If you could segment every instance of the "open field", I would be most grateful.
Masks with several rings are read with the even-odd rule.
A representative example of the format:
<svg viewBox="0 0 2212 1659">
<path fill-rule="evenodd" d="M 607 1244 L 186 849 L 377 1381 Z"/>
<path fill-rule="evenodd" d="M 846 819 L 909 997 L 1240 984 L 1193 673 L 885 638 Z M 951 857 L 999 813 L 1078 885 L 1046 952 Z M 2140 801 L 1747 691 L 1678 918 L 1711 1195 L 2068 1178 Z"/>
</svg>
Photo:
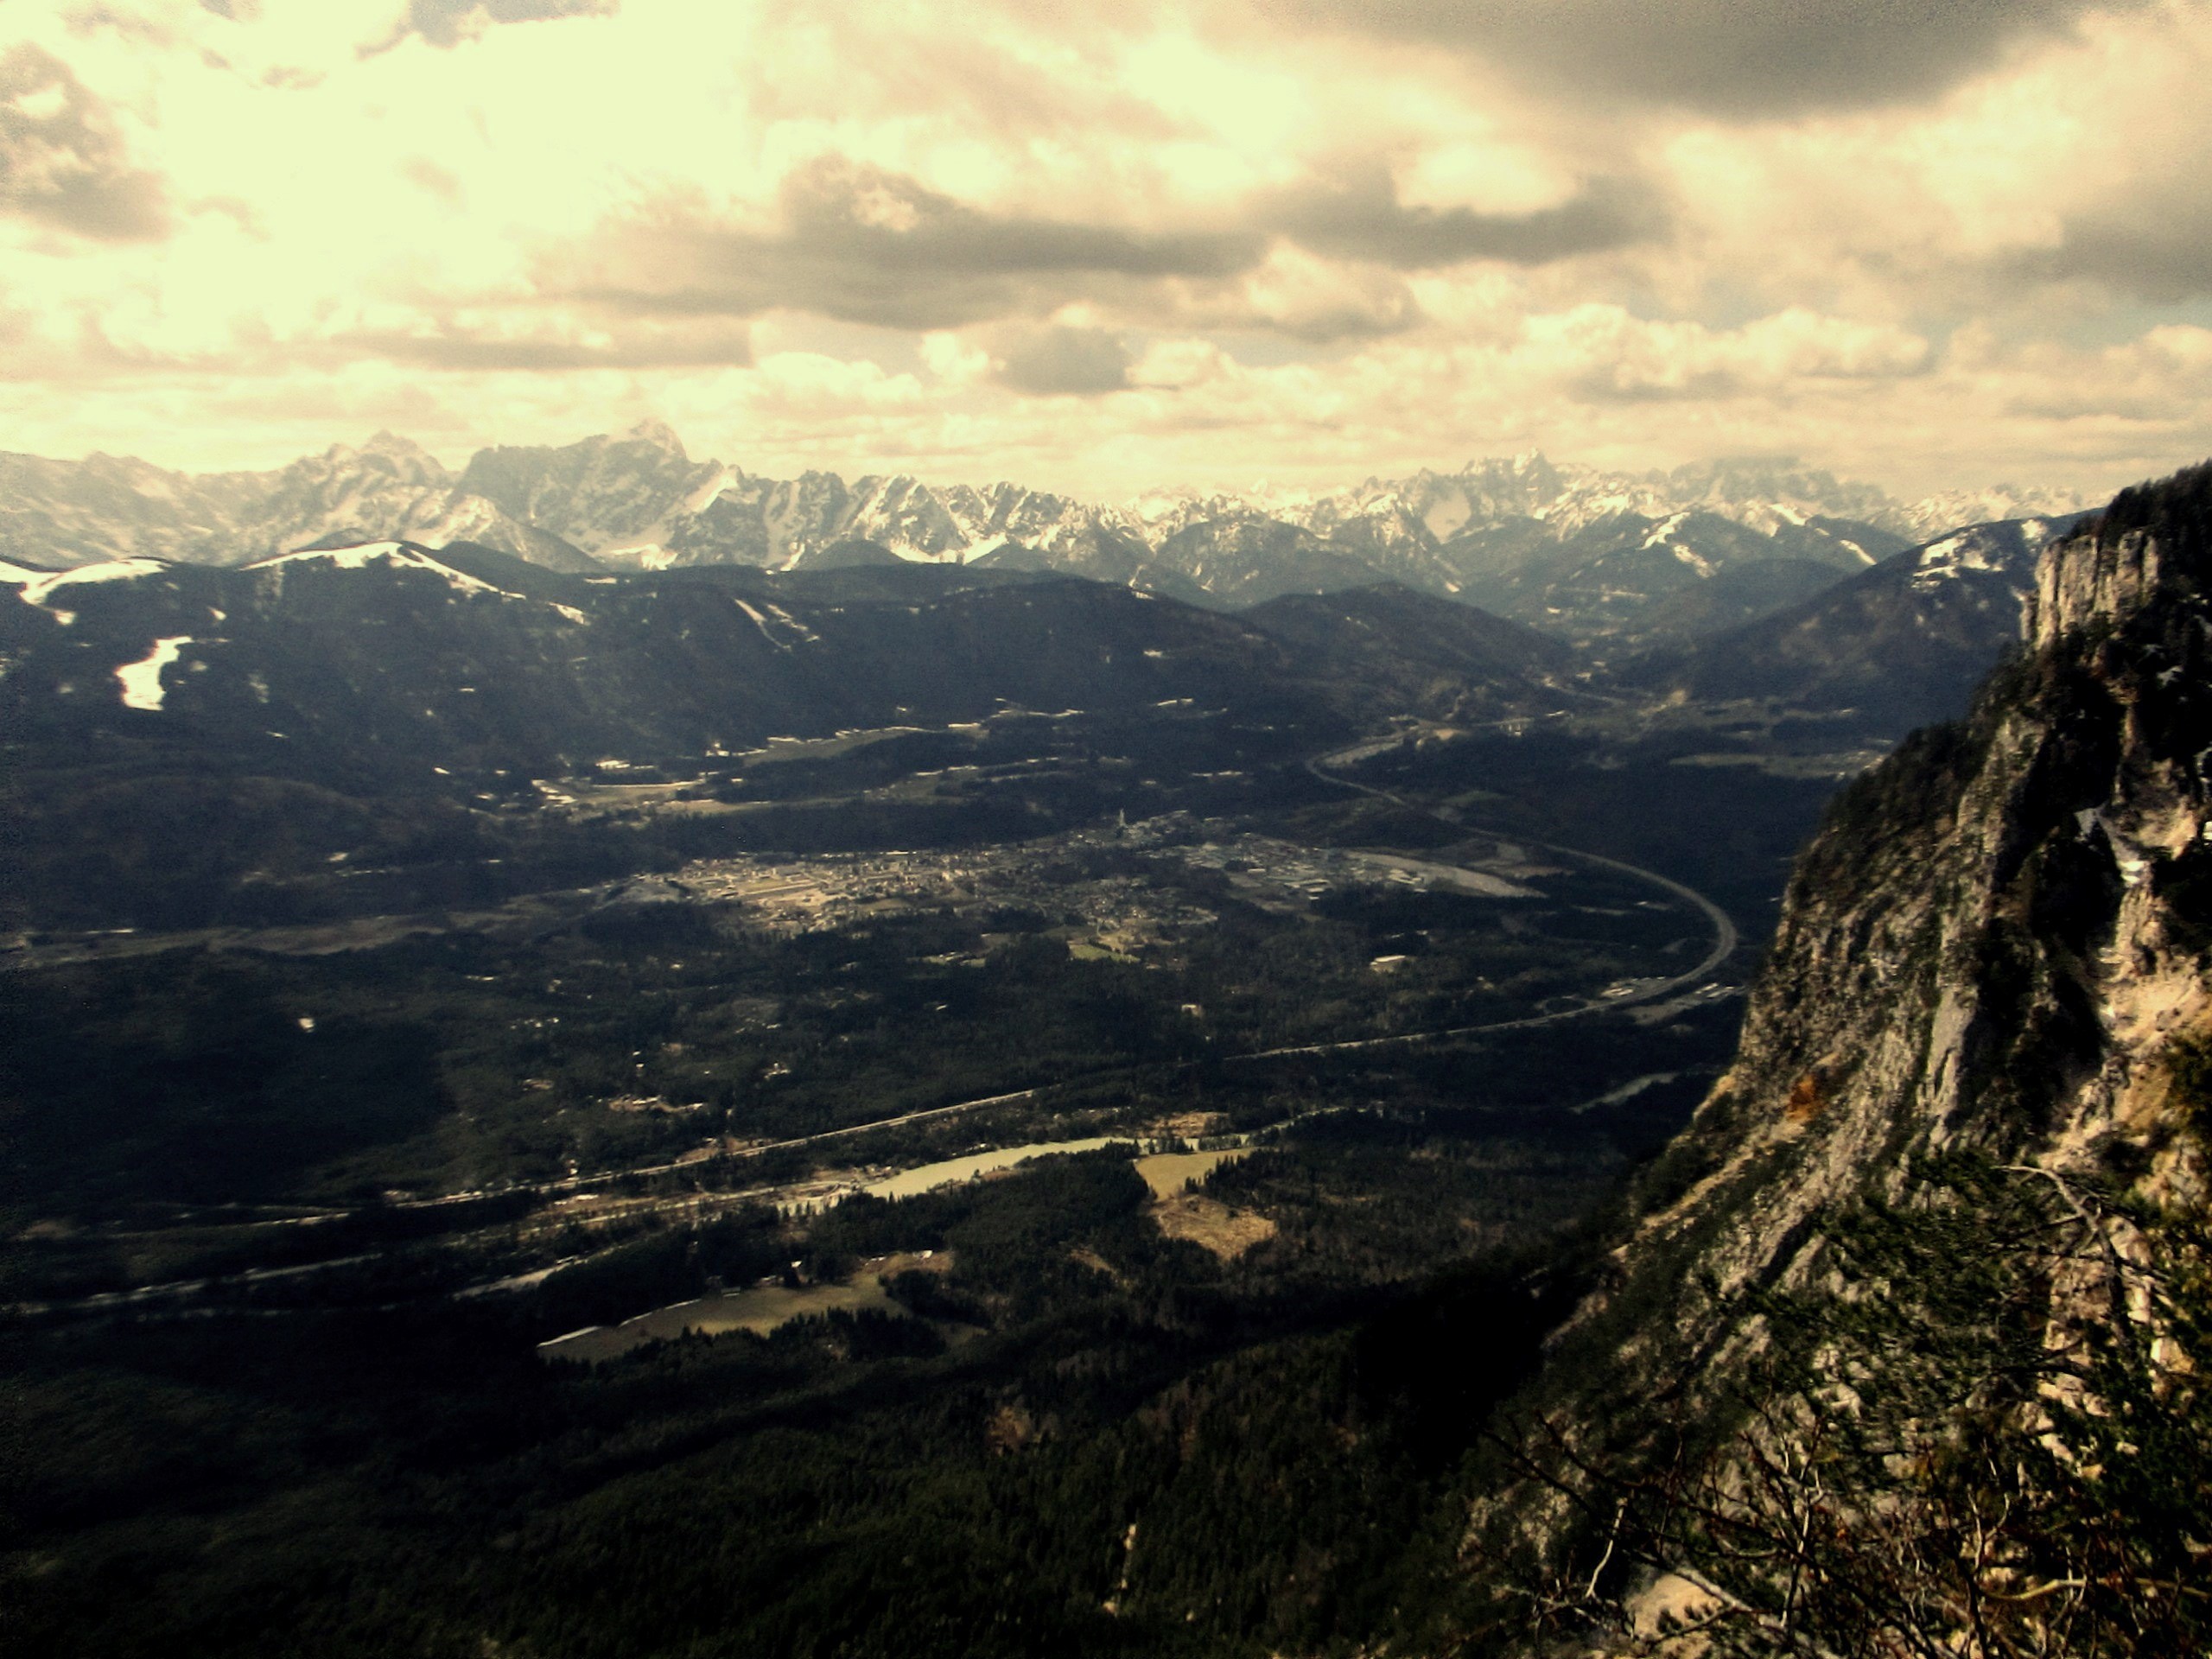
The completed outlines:
<svg viewBox="0 0 2212 1659">
<path fill-rule="evenodd" d="M 591 1326 L 540 1344 L 538 1352 L 548 1358 L 594 1363 L 613 1358 L 656 1340 L 671 1339 L 689 1332 L 709 1336 L 741 1330 L 764 1336 L 793 1320 L 837 1312 L 856 1313 L 869 1311 L 904 1314 L 884 1290 L 884 1281 L 905 1271 L 949 1271 L 952 1264 L 949 1252 L 887 1256 L 840 1282 L 800 1286 L 773 1284 L 725 1292 L 659 1308 L 612 1326 Z"/>
<path fill-rule="evenodd" d="M 1253 1211 L 1235 1210 L 1199 1192 L 1185 1192 L 1152 1204 L 1147 1212 L 1164 1236 L 1197 1244 L 1224 1261 L 1234 1259 L 1277 1235 L 1278 1224 L 1270 1218 Z"/>
<path fill-rule="evenodd" d="M 1238 1147 L 1205 1151 L 1157 1154 L 1138 1159 L 1135 1166 L 1156 1200 L 1164 1201 L 1180 1195 L 1190 1184 L 1201 1185 L 1217 1166 L 1246 1156 L 1247 1148 Z"/>
</svg>

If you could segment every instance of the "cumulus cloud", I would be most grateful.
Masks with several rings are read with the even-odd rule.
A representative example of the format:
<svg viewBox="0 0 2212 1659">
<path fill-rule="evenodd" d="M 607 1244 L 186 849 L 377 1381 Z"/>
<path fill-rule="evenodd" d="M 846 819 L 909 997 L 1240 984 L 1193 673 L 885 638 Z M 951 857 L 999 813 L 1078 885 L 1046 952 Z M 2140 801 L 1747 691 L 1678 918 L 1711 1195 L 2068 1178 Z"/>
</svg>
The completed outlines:
<svg viewBox="0 0 2212 1659">
<path fill-rule="evenodd" d="M 1131 385 L 1162 390 L 1175 391 L 1198 387 L 1230 377 L 1237 372 L 1234 359 L 1214 343 L 1201 337 L 1155 340 L 1129 368 L 1128 378 Z"/>
<path fill-rule="evenodd" d="M 814 421 L 849 418 L 852 415 L 909 414 L 921 404 L 924 393 L 915 376 L 889 373 L 874 363 L 844 360 L 814 353 L 783 352 L 763 358 L 739 397 L 747 414 L 772 414 Z"/>
<path fill-rule="evenodd" d="M 2145 0 L 1306 0 L 1296 10 L 1325 25 L 1465 50 L 1539 76 L 1570 94 L 1681 104 L 1731 117 L 1761 117 L 1817 108 L 1891 105 L 1922 99 L 2000 63 L 2008 49 L 2025 41 L 2065 35 L 2092 10 L 2133 10 Z"/>
<path fill-rule="evenodd" d="M 90 240 L 114 242 L 155 240 L 168 235 L 173 223 L 167 187 L 160 174 L 135 165 L 109 106 L 85 87 L 65 63 L 35 45 L 23 44 L 0 54 L 0 210 Z"/>
<path fill-rule="evenodd" d="M 1419 326 L 1425 319 L 1413 292 L 1396 273 L 1367 263 L 1326 259 L 1293 244 L 1274 248 L 1265 264 L 1243 282 L 1234 295 L 1219 296 L 1211 306 L 1192 307 L 1191 321 L 1219 328 L 1258 327 L 1319 345 L 1396 334 Z"/>
</svg>

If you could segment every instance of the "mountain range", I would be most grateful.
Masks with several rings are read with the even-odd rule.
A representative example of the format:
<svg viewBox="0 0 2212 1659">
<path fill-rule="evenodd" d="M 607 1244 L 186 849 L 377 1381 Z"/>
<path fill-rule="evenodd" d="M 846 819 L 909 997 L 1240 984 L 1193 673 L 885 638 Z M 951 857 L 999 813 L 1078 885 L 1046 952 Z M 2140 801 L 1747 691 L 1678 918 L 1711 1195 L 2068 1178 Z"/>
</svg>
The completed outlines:
<svg viewBox="0 0 2212 1659">
<path fill-rule="evenodd" d="M 415 443 L 387 433 L 268 472 L 188 474 L 99 454 L 75 462 L 0 454 L 0 559 L 49 570 L 138 556 L 232 567 L 321 544 L 401 539 L 434 549 L 464 540 L 570 573 L 737 564 L 778 571 L 901 562 L 1058 571 L 1227 608 L 1387 582 L 1468 602 L 1573 639 L 1678 639 L 1779 609 L 1960 524 L 2071 511 L 2073 499 L 2008 488 L 1901 503 L 1878 488 L 1784 461 L 1732 461 L 1637 475 L 1553 462 L 1535 453 L 1318 494 L 1159 493 L 1107 505 L 1001 482 L 980 487 L 812 470 L 784 480 L 689 456 L 674 431 L 651 423 L 565 446 L 487 448 L 456 474 Z"/>
</svg>

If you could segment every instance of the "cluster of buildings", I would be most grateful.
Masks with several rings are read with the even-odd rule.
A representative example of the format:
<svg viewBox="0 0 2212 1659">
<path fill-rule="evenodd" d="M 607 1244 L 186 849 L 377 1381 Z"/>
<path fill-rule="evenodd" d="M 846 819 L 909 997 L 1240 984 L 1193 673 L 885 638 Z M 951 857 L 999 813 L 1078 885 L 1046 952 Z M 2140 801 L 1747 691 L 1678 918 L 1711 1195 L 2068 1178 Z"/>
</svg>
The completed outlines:
<svg viewBox="0 0 2212 1659">
<path fill-rule="evenodd" d="M 947 850 L 832 854 L 793 860 L 743 856 L 696 861 L 666 880 L 670 897 L 738 906 L 748 925 L 785 934 L 857 925 L 872 917 L 939 909 L 1029 909 L 1052 919 L 1048 931 L 1065 936 L 1078 954 L 1133 957 L 1217 919 L 1175 876 L 1191 871 L 1217 872 L 1234 897 L 1274 912 L 1300 912 L 1333 891 L 1353 888 L 1456 892 L 1499 899 L 1537 898 L 1527 879 L 1548 873 L 1522 849 L 1502 842 L 1475 864 L 1443 863 L 1402 855 L 1302 846 L 1178 812 L 1151 819 L 1092 827 L 1038 841 Z"/>
</svg>

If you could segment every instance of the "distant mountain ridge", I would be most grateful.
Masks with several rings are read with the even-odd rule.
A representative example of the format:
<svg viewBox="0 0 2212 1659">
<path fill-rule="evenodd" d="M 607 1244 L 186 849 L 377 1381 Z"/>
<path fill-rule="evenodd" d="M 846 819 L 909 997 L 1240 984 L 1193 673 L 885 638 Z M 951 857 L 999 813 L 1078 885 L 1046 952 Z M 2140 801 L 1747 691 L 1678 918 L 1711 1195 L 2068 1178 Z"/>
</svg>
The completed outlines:
<svg viewBox="0 0 2212 1659">
<path fill-rule="evenodd" d="M 0 454 L 0 559 L 54 569 L 139 556 L 232 567 L 321 543 L 397 538 L 435 548 L 465 540 L 564 571 L 733 564 L 780 570 L 895 558 L 1060 571 L 1223 607 L 1389 582 L 1473 603 L 1567 637 L 1602 638 L 1713 626 L 1795 600 L 1964 521 L 2064 512 L 2079 504 L 2046 492 L 1955 493 L 1914 504 L 1791 461 L 1738 460 L 1636 475 L 1551 461 L 1535 453 L 1317 494 L 1157 493 L 1122 505 L 1090 503 L 1003 481 L 980 487 L 811 470 L 785 480 L 690 456 L 671 429 L 653 422 L 561 447 L 500 447 L 480 450 L 457 474 L 410 441 L 383 432 L 359 448 L 340 445 L 273 472 L 187 474 L 99 454 L 76 462 Z"/>
<path fill-rule="evenodd" d="M 2039 558 L 2047 548 L 2074 532 L 2091 515 L 2073 513 L 1971 525 L 1904 552 L 1802 601 L 1677 646 L 1660 649 L 1618 665 L 1620 682 L 1652 693 L 1677 693 L 1698 702 L 1757 700 L 1856 713 L 1861 725 L 1891 740 L 1929 719 L 1952 716 L 1964 709 L 1973 687 L 2021 636 Z"/>
<path fill-rule="evenodd" d="M 1522 626 L 1393 588 L 1275 602 L 1240 618 L 1058 575 L 902 563 L 772 573 L 741 567 L 588 576 L 554 572 L 480 544 L 388 540 L 272 556 L 231 569 L 137 557 L 48 573 L 0 561 L 0 720 L 20 750 L 72 762 L 111 741 L 253 757 L 260 764 L 327 752 L 340 773 L 386 770 L 419 787 L 429 773 L 548 775 L 611 754 L 628 760 L 742 747 L 779 735 L 826 736 L 845 728 L 981 719 L 1007 709 L 1153 711 L 1191 703 L 1353 731 L 1379 701 L 1439 715 L 1549 708 L 1571 667 L 1568 649 Z"/>
</svg>

